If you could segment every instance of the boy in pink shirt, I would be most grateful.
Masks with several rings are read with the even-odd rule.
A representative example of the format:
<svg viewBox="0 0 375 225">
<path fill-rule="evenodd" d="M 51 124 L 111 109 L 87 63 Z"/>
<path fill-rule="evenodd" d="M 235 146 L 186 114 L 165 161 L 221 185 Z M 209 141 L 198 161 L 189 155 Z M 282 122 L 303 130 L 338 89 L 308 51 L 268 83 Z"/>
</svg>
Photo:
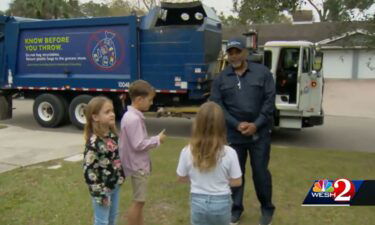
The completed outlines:
<svg viewBox="0 0 375 225">
<path fill-rule="evenodd" d="M 166 137 L 163 130 L 158 136 L 148 137 L 144 120 L 145 118 L 142 112 L 147 112 L 153 103 L 153 99 L 155 96 L 155 92 L 152 86 L 148 82 L 141 80 L 137 80 L 130 85 L 129 90 L 130 98 L 132 102 L 131 106 L 128 106 L 128 110 L 124 115 L 121 121 L 121 130 L 119 144 L 120 156 L 122 164 L 126 177 L 130 177 L 133 191 L 133 202 L 128 212 L 128 221 L 130 225 L 143 225 L 143 208 L 146 200 L 147 184 L 151 169 L 151 163 L 149 153 L 150 150 L 159 146 L 163 142 Z"/>
</svg>

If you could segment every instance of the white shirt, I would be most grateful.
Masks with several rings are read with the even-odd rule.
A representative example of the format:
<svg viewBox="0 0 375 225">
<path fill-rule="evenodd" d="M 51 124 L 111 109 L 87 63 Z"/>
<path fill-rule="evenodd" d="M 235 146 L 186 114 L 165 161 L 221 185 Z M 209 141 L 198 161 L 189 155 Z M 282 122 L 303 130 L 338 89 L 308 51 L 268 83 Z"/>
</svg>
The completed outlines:
<svg viewBox="0 0 375 225">
<path fill-rule="evenodd" d="M 208 172 L 201 172 L 193 166 L 193 160 L 190 148 L 190 146 L 186 146 L 181 152 L 177 169 L 177 174 L 182 177 L 189 176 L 191 183 L 191 193 L 213 195 L 220 195 L 231 194 L 231 191 L 229 183 L 229 179 L 236 179 L 241 177 L 242 175 L 237 154 L 235 150 L 230 147 L 225 145 L 222 153 L 222 157 L 218 161 L 215 168 L 214 168 Z"/>
</svg>

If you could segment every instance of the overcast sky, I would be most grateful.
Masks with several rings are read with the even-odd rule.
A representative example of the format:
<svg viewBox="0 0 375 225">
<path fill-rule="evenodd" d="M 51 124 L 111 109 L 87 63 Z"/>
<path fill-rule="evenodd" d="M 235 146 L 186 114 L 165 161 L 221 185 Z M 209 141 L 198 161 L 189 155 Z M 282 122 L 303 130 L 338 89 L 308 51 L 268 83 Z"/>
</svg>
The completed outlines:
<svg viewBox="0 0 375 225">
<path fill-rule="evenodd" d="M 231 10 L 233 9 L 233 5 L 232 0 L 202 0 L 205 4 L 214 8 L 219 12 L 224 12 L 225 15 L 228 15 L 233 14 Z M 10 4 L 11 0 L 0 0 L 0 10 L 4 11 L 5 10 L 9 7 L 9 2 Z M 373 13 L 375 13 L 375 3 L 371 8 L 370 12 Z M 312 8 L 311 6 L 307 4 L 307 5 L 302 8 L 310 9 Z M 106 0 L 92 0 L 95 2 L 106 2 Z M 89 0 L 80 0 L 80 2 L 87 2 L 91 0 Z M 319 16 L 315 15 L 315 19 L 319 18 L 317 17 Z M 315 1 L 319 2 L 322 0 L 316 0 Z"/>
</svg>

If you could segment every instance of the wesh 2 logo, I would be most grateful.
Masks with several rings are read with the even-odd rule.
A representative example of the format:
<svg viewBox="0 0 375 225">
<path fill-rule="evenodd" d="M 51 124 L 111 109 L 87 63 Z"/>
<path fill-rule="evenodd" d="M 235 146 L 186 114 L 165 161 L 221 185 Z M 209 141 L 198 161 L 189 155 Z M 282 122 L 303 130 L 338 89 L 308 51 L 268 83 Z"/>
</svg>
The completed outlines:
<svg viewBox="0 0 375 225">
<path fill-rule="evenodd" d="M 308 192 L 301 206 L 375 206 L 375 180 L 354 180 L 344 179 L 330 180 L 326 179 L 324 180 L 320 180 L 314 181 L 310 187 Z"/>
<path fill-rule="evenodd" d="M 339 202 L 347 202 L 351 200 L 354 196 L 355 194 L 355 185 L 350 180 L 346 179 L 338 179 L 334 181 L 333 182 L 328 180 L 320 180 L 314 183 L 314 185 L 311 194 L 313 198 L 333 198 L 334 201 Z"/>
</svg>

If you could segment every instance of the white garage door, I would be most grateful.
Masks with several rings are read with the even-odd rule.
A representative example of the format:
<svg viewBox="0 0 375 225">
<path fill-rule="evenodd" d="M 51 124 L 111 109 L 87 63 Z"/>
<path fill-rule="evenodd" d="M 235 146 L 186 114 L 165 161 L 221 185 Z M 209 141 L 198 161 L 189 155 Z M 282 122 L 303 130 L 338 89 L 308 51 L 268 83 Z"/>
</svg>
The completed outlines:
<svg viewBox="0 0 375 225">
<path fill-rule="evenodd" d="M 359 54 L 358 76 L 359 79 L 375 79 L 375 50 L 361 50 Z"/>
<path fill-rule="evenodd" d="M 324 55 L 323 66 L 323 74 L 325 78 L 351 79 L 352 77 L 353 54 L 353 50 L 323 50 Z"/>
</svg>

